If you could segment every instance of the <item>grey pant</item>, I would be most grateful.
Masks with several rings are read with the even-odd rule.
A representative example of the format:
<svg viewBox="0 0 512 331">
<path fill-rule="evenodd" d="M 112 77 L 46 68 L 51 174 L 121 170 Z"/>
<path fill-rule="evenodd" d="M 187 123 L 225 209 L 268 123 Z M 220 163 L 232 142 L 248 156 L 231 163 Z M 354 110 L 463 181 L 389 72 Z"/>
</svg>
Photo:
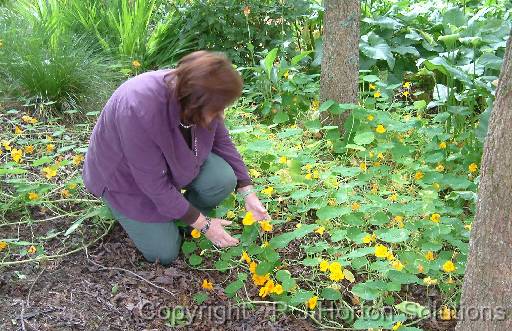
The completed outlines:
<svg viewBox="0 0 512 331">
<path fill-rule="evenodd" d="M 161 264 L 168 265 L 176 259 L 181 249 L 182 237 L 174 219 L 164 223 L 147 223 L 128 218 L 113 208 L 104 197 L 101 198 L 110 209 L 113 215 L 119 222 L 123 228 L 147 261 L 154 262 L 158 258 Z M 230 165 L 218 155 L 211 153 L 201 167 L 198 175 L 190 184 L 185 187 L 186 191 L 184 195 L 188 201 L 205 215 L 209 213 L 235 189 L 237 182 L 236 177 Z"/>
</svg>

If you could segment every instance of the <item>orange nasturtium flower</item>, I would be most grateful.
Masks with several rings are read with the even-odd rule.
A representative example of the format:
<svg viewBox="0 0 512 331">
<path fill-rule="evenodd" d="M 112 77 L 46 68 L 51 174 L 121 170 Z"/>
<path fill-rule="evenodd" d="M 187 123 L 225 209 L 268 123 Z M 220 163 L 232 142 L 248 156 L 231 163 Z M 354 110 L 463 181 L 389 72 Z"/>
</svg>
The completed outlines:
<svg viewBox="0 0 512 331">
<path fill-rule="evenodd" d="M 202 284 L 202 288 L 212 291 L 210 290 L 213 290 L 213 284 L 212 282 L 207 280 L 208 279 L 204 279 Z"/>
<path fill-rule="evenodd" d="M 191 236 L 196 239 L 200 237 L 201 235 L 200 231 L 196 229 L 193 229 L 191 232 Z"/>
</svg>

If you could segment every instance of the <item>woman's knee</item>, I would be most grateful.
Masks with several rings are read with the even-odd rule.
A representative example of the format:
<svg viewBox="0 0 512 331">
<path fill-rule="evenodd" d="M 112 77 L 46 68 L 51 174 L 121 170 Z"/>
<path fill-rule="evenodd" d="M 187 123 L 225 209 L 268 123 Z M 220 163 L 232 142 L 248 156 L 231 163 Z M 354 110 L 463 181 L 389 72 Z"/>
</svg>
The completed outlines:
<svg viewBox="0 0 512 331">
<path fill-rule="evenodd" d="M 147 251 L 142 253 L 146 261 L 153 263 L 158 260 L 160 264 L 167 266 L 173 263 L 178 257 L 180 252 L 182 239 L 180 234 L 175 241 L 171 240 L 160 244 L 157 250 Z"/>
<path fill-rule="evenodd" d="M 214 206 L 223 201 L 229 194 L 233 192 L 237 184 L 237 180 L 235 176 L 233 170 L 230 171 L 226 171 L 222 177 L 211 178 L 209 185 L 205 187 L 201 190 L 199 195 L 201 199 L 205 205 Z"/>
</svg>

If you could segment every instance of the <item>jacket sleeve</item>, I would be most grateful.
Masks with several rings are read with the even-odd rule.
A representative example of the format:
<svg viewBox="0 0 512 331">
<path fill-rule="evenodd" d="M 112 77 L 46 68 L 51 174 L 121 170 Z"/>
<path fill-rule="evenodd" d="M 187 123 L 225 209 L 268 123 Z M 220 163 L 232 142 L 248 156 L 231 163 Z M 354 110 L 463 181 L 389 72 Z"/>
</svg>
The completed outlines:
<svg viewBox="0 0 512 331">
<path fill-rule="evenodd" d="M 180 219 L 189 224 L 193 223 L 201 213 L 187 201 L 182 194 L 171 182 L 167 170 L 167 164 L 162 152 L 157 144 L 152 140 L 143 127 L 137 115 L 128 110 L 117 116 L 117 125 L 122 151 L 126 157 L 127 163 L 135 181 L 138 186 L 154 203 L 159 213 L 173 219 Z"/>
<path fill-rule="evenodd" d="M 237 178 L 237 184 L 236 189 L 252 184 L 252 181 L 248 173 L 247 168 L 234 144 L 231 139 L 228 131 L 223 120 L 219 120 L 216 130 L 213 143 L 212 151 L 221 157 L 232 167 Z"/>
</svg>

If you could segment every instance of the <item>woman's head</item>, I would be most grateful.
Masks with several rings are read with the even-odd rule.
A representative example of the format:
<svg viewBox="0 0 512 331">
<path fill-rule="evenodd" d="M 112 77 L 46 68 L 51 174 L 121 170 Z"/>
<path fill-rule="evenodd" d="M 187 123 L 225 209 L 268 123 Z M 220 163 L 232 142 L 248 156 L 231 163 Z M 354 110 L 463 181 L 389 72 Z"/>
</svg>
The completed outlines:
<svg viewBox="0 0 512 331">
<path fill-rule="evenodd" d="M 175 81 L 174 92 L 182 108 L 181 120 L 188 123 L 192 123 L 207 127 L 212 120 L 223 115 L 224 109 L 237 99 L 241 94 L 243 83 L 242 79 L 238 73 L 234 70 L 231 62 L 223 53 L 204 51 L 197 51 L 183 57 L 179 62 L 174 72 Z"/>
</svg>

